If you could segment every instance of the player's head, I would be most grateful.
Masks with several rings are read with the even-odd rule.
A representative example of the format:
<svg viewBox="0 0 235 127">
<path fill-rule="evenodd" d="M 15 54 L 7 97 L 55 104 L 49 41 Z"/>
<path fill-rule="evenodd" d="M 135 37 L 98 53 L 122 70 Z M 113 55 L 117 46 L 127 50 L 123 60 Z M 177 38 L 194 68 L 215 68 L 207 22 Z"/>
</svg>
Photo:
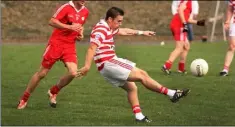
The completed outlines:
<svg viewBox="0 0 235 127">
<path fill-rule="evenodd" d="M 109 24 L 110 28 L 114 30 L 119 28 L 122 23 L 124 14 L 124 11 L 121 9 L 116 7 L 112 7 L 106 12 L 106 16 L 105 19 L 108 24 Z"/>
<path fill-rule="evenodd" d="M 79 7 L 86 5 L 85 4 L 85 0 L 72 0 L 75 5 Z"/>
</svg>

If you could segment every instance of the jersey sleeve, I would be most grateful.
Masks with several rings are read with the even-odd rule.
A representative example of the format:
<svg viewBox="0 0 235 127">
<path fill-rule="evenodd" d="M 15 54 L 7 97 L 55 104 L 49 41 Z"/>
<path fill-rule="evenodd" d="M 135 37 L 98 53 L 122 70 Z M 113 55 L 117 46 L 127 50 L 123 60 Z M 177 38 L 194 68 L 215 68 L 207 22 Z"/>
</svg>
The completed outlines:
<svg viewBox="0 0 235 127">
<path fill-rule="evenodd" d="M 105 39 L 106 34 L 104 30 L 93 30 L 90 37 L 90 43 L 92 43 L 98 46 L 98 48 Z"/>
<path fill-rule="evenodd" d="M 179 5 L 179 1 L 175 0 L 173 0 L 172 3 L 171 8 L 172 12 L 172 16 L 173 15 L 177 14 L 177 12 Z"/>
<path fill-rule="evenodd" d="M 68 11 L 67 10 L 67 6 L 66 5 L 62 5 L 61 7 L 57 9 L 57 10 L 52 17 L 59 20 L 63 18 L 67 15 Z"/>
<path fill-rule="evenodd" d="M 199 6 L 198 1 L 192 1 L 192 14 L 194 15 L 198 15 L 199 11 Z"/>
</svg>

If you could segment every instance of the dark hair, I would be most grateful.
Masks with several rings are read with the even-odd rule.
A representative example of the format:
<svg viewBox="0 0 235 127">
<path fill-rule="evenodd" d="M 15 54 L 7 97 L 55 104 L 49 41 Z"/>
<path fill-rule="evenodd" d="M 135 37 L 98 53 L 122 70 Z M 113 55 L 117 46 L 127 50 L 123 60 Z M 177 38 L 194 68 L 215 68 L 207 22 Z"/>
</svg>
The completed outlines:
<svg viewBox="0 0 235 127">
<path fill-rule="evenodd" d="M 113 18 L 113 19 L 117 17 L 119 15 L 124 16 L 124 11 L 121 9 L 117 7 L 111 7 L 106 13 L 105 21 L 106 19 L 107 21 L 109 17 Z"/>
</svg>

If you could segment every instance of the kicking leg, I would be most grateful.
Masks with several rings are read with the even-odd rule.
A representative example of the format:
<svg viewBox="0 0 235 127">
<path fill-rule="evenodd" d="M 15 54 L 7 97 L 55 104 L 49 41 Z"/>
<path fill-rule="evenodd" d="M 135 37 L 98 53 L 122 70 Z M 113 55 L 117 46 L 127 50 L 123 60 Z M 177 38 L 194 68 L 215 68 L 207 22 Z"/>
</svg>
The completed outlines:
<svg viewBox="0 0 235 127">
<path fill-rule="evenodd" d="M 145 71 L 135 67 L 136 68 L 133 68 L 127 80 L 131 82 L 135 82 L 136 81 L 140 82 L 148 89 L 152 91 L 164 94 L 169 96 L 172 102 L 176 102 L 182 97 L 187 95 L 190 91 L 189 89 L 181 90 L 175 90 L 169 89 L 160 84 L 149 76 Z"/>
</svg>

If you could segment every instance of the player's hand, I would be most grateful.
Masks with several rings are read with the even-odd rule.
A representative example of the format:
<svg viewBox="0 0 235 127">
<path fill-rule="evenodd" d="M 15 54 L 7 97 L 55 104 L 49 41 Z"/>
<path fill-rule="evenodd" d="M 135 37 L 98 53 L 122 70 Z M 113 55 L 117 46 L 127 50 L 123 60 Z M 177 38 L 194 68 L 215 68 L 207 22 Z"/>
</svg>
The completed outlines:
<svg viewBox="0 0 235 127">
<path fill-rule="evenodd" d="M 200 26 L 205 26 L 205 21 L 207 20 L 204 19 L 202 20 L 197 21 L 197 25 Z"/>
<path fill-rule="evenodd" d="M 227 22 L 224 23 L 224 28 L 225 30 L 229 30 L 230 26 L 231 25 Z"/>
<path fill-rule="evenodd" d="M 75 38 L 79 41 L 81 41 L 84 37 L 83 30 L 85 29 L 82 27 L 80 31 L 78 36 Z"/>
<path fill-rule="evenodd" d="M 80 32 L 82 28 L 82 25 L 77 23 L 73 23 L 73 24 L 69 26 L 69 29 L 77 32 Z"/>
<path fill-rule="evenodd" d="M 75 38 L 79 41 L 81 41 L 84 37 L 84 35 L 82 34 L 80 35 Z"/>
<path fill-rule="evenodd" d="M 143 35 L 147 36 L 151 36 L 155 35 L 155 32 L 151 31 L 143 31 Z"/>
<path fill-rule="evenodd" d="M 188 32 L 189 29 L 187 23 L 183 23 L 183 32 Z"/>
<path fill-rule="evenodd" d="M 76 78 L 81 78 L 86 75 L 89 70 L 89 67 L 83 66 L 85 67 L 80 68 L 77 72 Z"/>
</svg>

